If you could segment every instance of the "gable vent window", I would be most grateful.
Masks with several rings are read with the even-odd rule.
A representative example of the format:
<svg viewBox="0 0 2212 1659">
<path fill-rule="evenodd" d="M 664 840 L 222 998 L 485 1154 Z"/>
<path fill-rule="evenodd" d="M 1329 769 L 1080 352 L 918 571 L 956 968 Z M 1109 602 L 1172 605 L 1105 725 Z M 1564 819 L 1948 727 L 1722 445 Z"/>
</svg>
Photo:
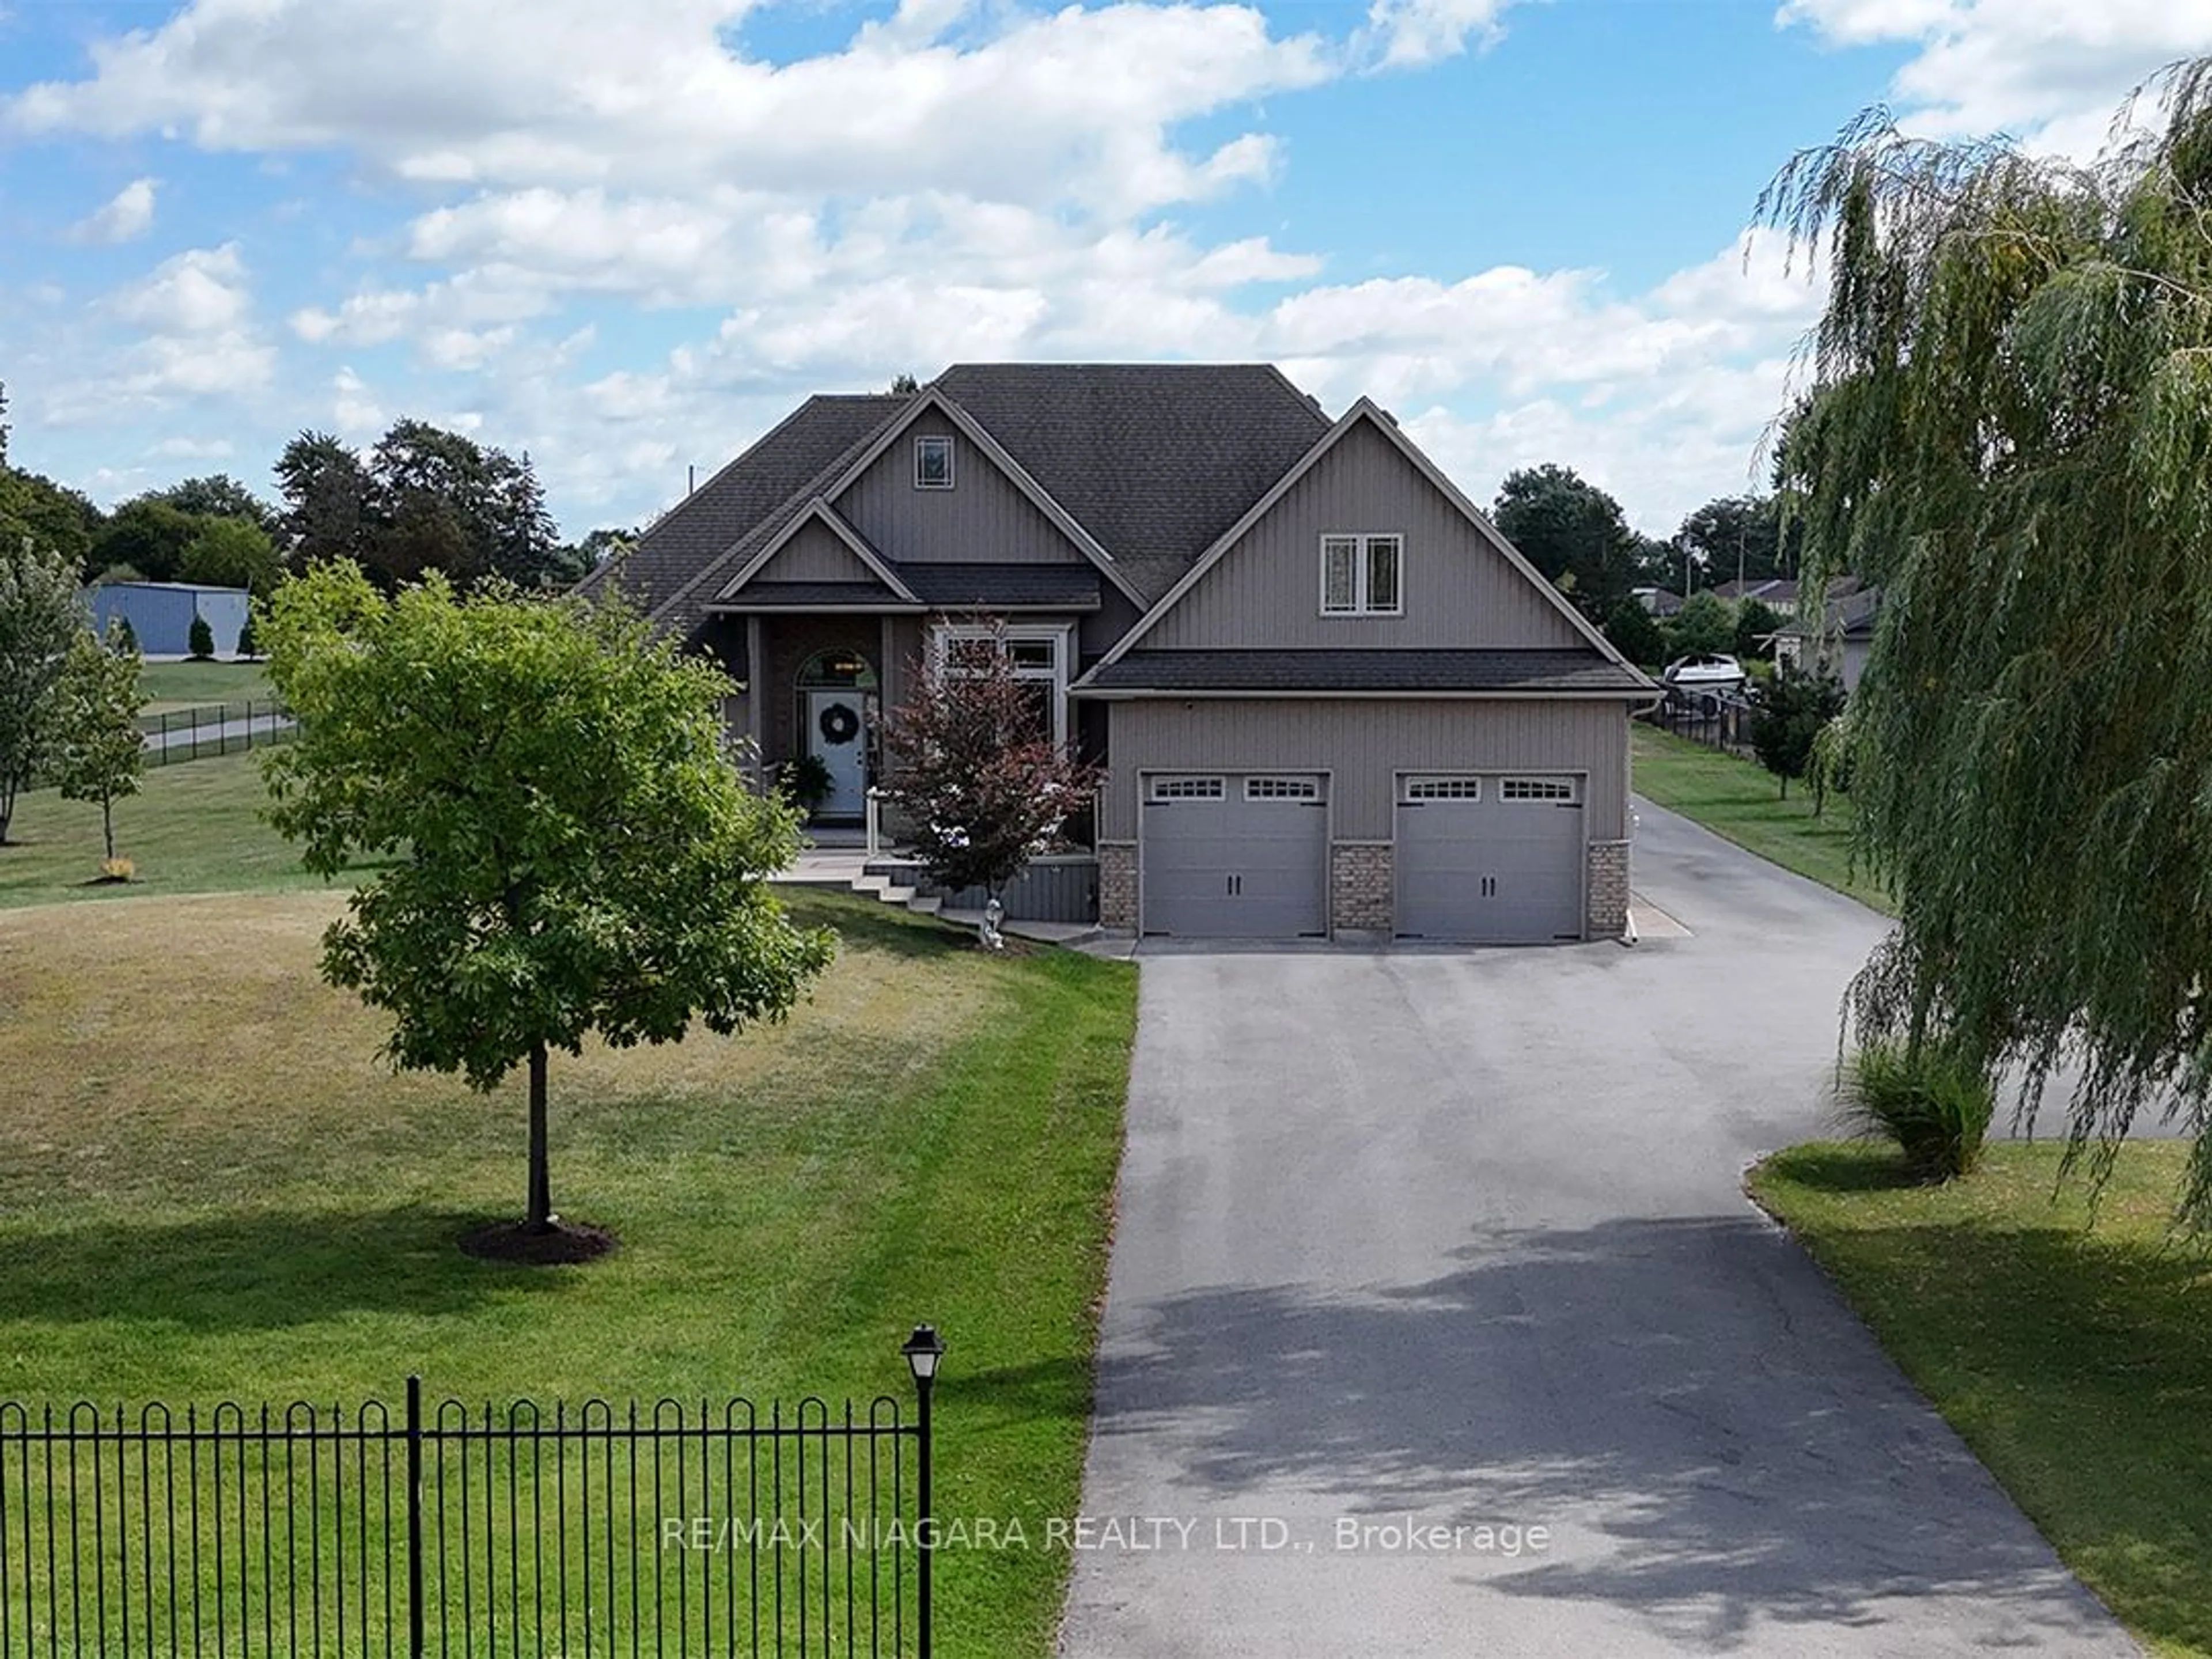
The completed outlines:
<svg viewBox="0 0 2212 1659">
<path fill-rule="evenodd" d="M 1576 798 L 1576 788 L 1572 781 L 1567 780 L 1516 778 L 1508 777 L 1500 781 L 1500 799 L 1506 801 L 1554 801 L 1572 802 Z"/>
<path fill-rule="evenodd" d="M 921 489 L 951 489 L 954 483 L 953 440 L 949 436 L 923 436 L 916 439 L 915 455 L 915 488 Z"/>
<path fill-rule="evenodd" d="M 1477 801 L 1481 798 L 1481 780 L 1476 777 L 1437 777 L 1413 779 L 1407 782 L 1405 798 L 1410 801 L 1446 800 Z"/>
<path fill-rule="evenodd" d="M 1395 534 L 1343 535 L 1322 537 L 1321 566 L 1321 611 L 1328 616 L 1395 616 L 1402 614 L 1402 537 Z"/>
<path fill-rule="evenodd" d="M 1206 778 L 1173 778 L 1154 780 L 1151 794 L 1155 800 L 1193 799 L 1221 799 L 1224 798 L 1224 781 L 1218 777 Z"/>
<path fill-rule="evenodd" d="M 1308 778 L 1255 777 L 1247 778 L 1245 784 L 1245 798 L 1249 800 L 1286 799 L 1292 800 L 1317 800 L 1321 798 L 1318 780 Z"/>
</svg>

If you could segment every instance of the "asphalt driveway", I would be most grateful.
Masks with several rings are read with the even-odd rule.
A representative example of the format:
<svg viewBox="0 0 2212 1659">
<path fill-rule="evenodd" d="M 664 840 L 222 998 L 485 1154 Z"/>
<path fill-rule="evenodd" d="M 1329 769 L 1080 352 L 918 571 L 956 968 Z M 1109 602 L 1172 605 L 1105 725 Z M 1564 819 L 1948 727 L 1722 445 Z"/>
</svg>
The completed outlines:
<svg viewBox="0 0 2212 1659">
<path fill-rule="evenodd" d="M 1636 886 L 1693 932 L 1685 939 L 1514 951 L 1146 951 L 1126 1166 L 1085 1503 L 1093 1547 L 1078 1552 L 1063 1651 L 1070 1656 L 1480 1656 L 2127 1654 L 2137 1651 L 1850 1316 L 1826 1281 L 1741 1199 L 1739 1172 L 1754 1155 L 1819 1130 L 1841 987 L 1882 929 L 1880 918 L 1642 804 Z"/>
</svg>

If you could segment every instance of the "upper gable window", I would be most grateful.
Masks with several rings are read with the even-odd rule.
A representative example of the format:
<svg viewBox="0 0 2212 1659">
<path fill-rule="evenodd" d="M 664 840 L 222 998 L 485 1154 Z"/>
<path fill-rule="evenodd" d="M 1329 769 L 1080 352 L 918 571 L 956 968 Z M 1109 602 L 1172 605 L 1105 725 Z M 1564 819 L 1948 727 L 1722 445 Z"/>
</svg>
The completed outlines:
<svg viewBox="0 0 2212 1659">
<path fill-rule="evenodd" d="M 1395 616 L 1402 614 L 1402 538 L 1397 534 L 1327 535 L 1322 540 L 1321 575 L 1321 610 L 1324 616 Z"/>
<path fill-rule="evenodd" d="M 915 488 L 921 489 L 951 489 L 954 484 L 953 439 L 949 436 L 922 436 L 916 439 L 915 448 Z"/>
</svg>

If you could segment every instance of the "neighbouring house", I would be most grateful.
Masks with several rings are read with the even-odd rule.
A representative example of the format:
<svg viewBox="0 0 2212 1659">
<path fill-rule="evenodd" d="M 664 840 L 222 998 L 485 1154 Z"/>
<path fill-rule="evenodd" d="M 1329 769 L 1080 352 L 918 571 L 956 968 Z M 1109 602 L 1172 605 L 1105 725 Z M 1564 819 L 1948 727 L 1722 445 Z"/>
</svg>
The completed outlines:
<svg viewBox="0 0 2212 1659">
<path fill-rule="evenodd" d="M 127 618 L 143 653 L 149 657 L 183 656 L 189 653 L 191 625 L 197 617 L 208 622 L 217 656 L 233 656 L 248 615 L 252 594 L 242 589 L 174 582 L 106 582 L 91 588 L 86 596 L 97 632 L 106 639 L 117 618 Z"/>
<path fill-rule="evenodd" d="M 659 629 L 719 659 L 743 686 L 724 713 L 766 773 L 804 753 L 821 757 L 833 782 L 823 818 L 857 817 L 881 764 L 878 724 L 925 672 L 953 672 L 1000 617 L 1015 672 L 1036 683 L 1040 722 L 1108 769 L 1109 781 L 1085 825 L 1099 921 L 1148 933 L 1259 939 L 1352 935 L 1508 943 L 1618 935 L 1628 908 L 1628 710 L 1656 694 L 1376 405 L 1363 398 L 1336 420 L 1271 366 L 959 365 L 910 395 L 813 397 L 659 520 L 625 558 L 585 580 L 582 592 L 623 592 Z"/>
<path fill-rule="evenodd" d="M 1755 599 L 1780 617 L 1794 617 L 1798 604 L 1800 584 L 1794 579 L 1767 578 L 1724 581 L 1710 590 L 1717 597 L 1732 604 Z"/>
<path fill-rule="evenodd" d="M 1682 597 L 1664 587 L 1656 586 L 1638 586 L 1632 589 L 1632 597 L 1652 617 L 1662 619 L 1673 617 L 1680 611 L 1683 602 Z"/>
<path fill-rule="evenodd" d="M 1797 665 L 1810 662 L 1837 674 L 1847 695 L 1856 690 L 1870 652 L 1879 617 L 1881 590 L 1860 586 L 1856 578 L 1842 578 L 1831 584 L 1824 609 L 1825 621 L 1818 636 L 1802 617 L 1773 637 L 1777 662 Z"/>
</svg>

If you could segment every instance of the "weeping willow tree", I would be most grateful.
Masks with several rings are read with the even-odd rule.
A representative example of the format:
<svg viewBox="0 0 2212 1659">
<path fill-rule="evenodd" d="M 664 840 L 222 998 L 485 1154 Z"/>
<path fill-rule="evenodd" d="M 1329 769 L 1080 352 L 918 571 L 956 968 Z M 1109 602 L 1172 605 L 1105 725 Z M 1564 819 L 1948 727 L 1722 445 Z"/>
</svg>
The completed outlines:
<svg viewBox="0 0 2212 1659">
<path fill-rule="evenodd" d="M 2007 143 L 1938 143 L 1911 139 L 1875 111 L 1784 169 L 1760 199 L 1757 218 L 1826 264 L 1827 307 L 1806 344 L 1807 391 L 1784 428 L 1778 464 L 1804 534 L 1814 617 L 1824 580 L 1848 569 L 1884 590 L 1877 634 L 1851 710 L 1852 774 L 1863 856 L 1896 891 L 1900 921 L 1853 983 L 1846 1011 L 1860 1034 L 1954 1045 L 1990 1075 L 2016 1075 L 2029 1120 L 2057 1074 L 2072 1069 L 2069 1148 L 2101 1172 L 2130 1124 L 2155 1112 L 2196 1137 L 2179 1209 L 2199 1229 L 2212 1224 L 2212 59 L 2176 66 L 2131 100 L 2105 157 L 2086 167 L 2029 156 Z"/>
</svg>

